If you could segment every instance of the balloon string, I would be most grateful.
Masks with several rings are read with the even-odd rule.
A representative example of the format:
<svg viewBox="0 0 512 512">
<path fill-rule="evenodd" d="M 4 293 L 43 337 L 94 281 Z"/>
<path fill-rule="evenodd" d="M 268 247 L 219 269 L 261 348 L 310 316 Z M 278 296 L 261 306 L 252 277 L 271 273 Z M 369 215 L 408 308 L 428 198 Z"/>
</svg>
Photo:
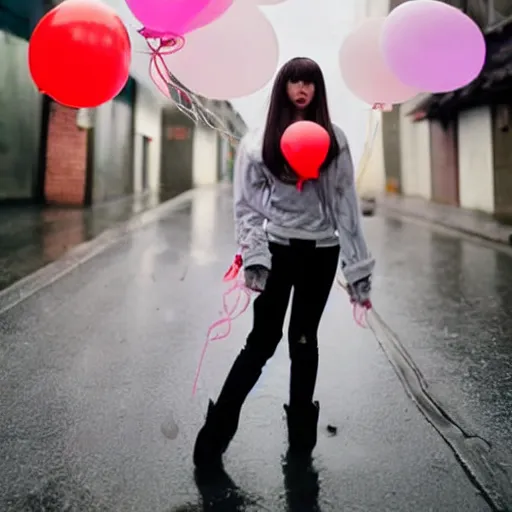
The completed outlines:
<svg viewBox="0 0 512 512">
<path fill-rule="evenodd" d="M 241 254 L 237 253 L 232 264 L 223 276 L 223 282 L 229 282 L 234 281 L 233 285 L 224 292 L 222 296 L 223 310 L 223 316 L 218 320 L 212 323 L 209 328 L 202 348 L 193 384 L 192 392 L 192 396 L 196 395 L 199 380 L 208 347 L 210 342 L 222 340 L 228 338 L 231 333 L 232 327 L 232 322 L 244 314 L 250 305 L 251 297 L 251 290 L 245 286 L 244 281 L 237 278 L 243 265 L 243 260 Z M 363 304 L 353 303 L 353 317 L 356 324 L 362 328 L 368 328 L 367 319 L 368 312 L 373 308 L 369 300 Z M 235 300 L 232 306 L 229 305 L 229 298 L 234 292 L 238 292 Z M 342 289 L 347 290 L 347 285 L 343 284 L 338 276 L 336 282 Z M 221 326 L 225 326 L 225 331 L 214 334 Z"/>
<path fill-rule="evenodd" d="M 225 127 L 223 121 L 219 117 L 204 106 L 199 98 L 176 78 L 169 69 L 163 57 L 177 52 L 183 48 L 185 41 L 184 37 L 174 34 L 166 34 L 146 28 L 138 30 L 139 34 L 145 38 L 150 51 L 149 75 L 156 86 L 167 98 L 173 100 L 178 110 L 187 116 L 195 123 L 201 121 L 210 128 L 216 131 L 232 145 L 236 145 L 239 139 Z M 155 39 L 159 41 L 157 46 L 150 43 L 149 39 Z M 172 91 L 178 96 L 176 100 L 172 95 Z"/>
<path fill-rule="evenodd" d="M 367 315 L 370 310 L 374 307 L 369 299 L 362 304 L 352 301 L 352 308 L 353 318 L 357 325 L 362 328 L 367 328 Z M 348 292 L 348 288 L 346 284 L 344 284 L 338 276 L 336 279 L 336 281 L 339 287 Z"/>
<path fill-rule="evenodd" d="M 210 342 L 226 339 L 231 334 L 232 326 L 232 322 L 241 316 L 248 309 L 251 299 L 251 291 L 247 288 L 242 280 L 236 280 L 243 263 L 241 254 L 237 254 L 233 263 L 224 276 L 223 282 L 235 281 L 231 287 L 223 293 L 222 301 L 223 303 L 223 317 L 212 323 L 208 329 L 201 353 L 193 385 L 192 396 L 196 394 L 198 383 L 206 353 Z M 235 300 L 231 308 L 229 305 L 229 298 L 234 292 L 238 292 Z M 215 331 L 219 331 L 221 326 L 225 326 L 225 331 L 220 333 L 214 334 Z"/>
<path fill-rule="evenodd" d="M 169 87 L 169 77 L 170 73 L 163 56 L 172 54 L 177 52 L 183 48 L 185 44 L 185 39 L 181 36 L 174 34 L 168 34 L 164 35 L 153 31 L 144 27 L 138 31 L 145 39 L 151 55 L 149 66 L 149 74 L 152 80 L 157 87 L 166 97 L 171 98 Z M 179 96 L 190 103 L 190 99 L 184 91 L 177 89 Z M 158 44 L 154 45 L 148 40 L 154 38 L 158 39 Z M 156 77 L 154 71 L 156 72 Z"/>
<path fill-rule="evenodd" d="M 171 86 L 187 92 L 190 99 L 192 108 L 197 119 L 202 121 L 208 127 L 216 131 L 231 144 L 235 145 L 239 139 L 232 134 L 226 127 L 221 119 L 214 113 L 205 107 L 199 97 L 179 81 L 176 76 L 169 71 L 169 77 L 171 82 Z"/>
<path fill-rule="evenodd" d="M 375 116 L 371 116 L 369 123 L 369 128 L 373 123 L 373 129 L 370 138 L 365 141 L 364 151 L 359 164 L 359 169 L 357 173 L 356 186 L 357 190 L 359 190 L 361 186 L 362 181 L 366 173 L 369 168 L 368 164 L 372 155 L 375 142 L 380 124 L 380 118 Z"/>
<path fill-rule="evenodd" d="M 367 315 L 368 309 L 365 307 L 358 304 L 353 304 L 353 316 L 354 320 L 359 327 L 363 328 L 367 328 L 367 324 L 366 323 L 367 319 Z"/>
</svg>

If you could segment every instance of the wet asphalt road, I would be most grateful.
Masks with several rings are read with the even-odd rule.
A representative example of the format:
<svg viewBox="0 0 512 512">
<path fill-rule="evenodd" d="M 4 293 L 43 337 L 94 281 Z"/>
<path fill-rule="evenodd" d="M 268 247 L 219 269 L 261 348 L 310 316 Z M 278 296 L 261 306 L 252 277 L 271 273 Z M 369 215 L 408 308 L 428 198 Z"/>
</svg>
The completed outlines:
<svg viewBox="0 0 512 512">
<path fill-rule="evenodd" d="M 235 322 L 230 339 L 210 345 L 195 398 L 190 393 L 206 329 L 219 315 L 223 287 L 221 279 L 235 251 L 228 193 L 204 190 L 172 214 L 133 233 L 66 276 L 0 316 L 0 511 L 92 511 L 189 512 L 203 510 L 234 511 L 485 512 L 501 501 L 502 510 L 512 510 L 506 494 L 512 462 L 507 450 L 512 448 L 512 260 L 510 254 L 419 225 L 376 216 L 365 221 L 369 242 L 378 260 L 374 298 L 375 308 L 398 335 L 444 410 L 466 434 L 461 453 L 455 453 L 413 404 L 371 331 L 355 326 L 344 293 L 334 289 L 320 331 L 321 357 L 317 397 L 321 405 L 319 436 L 312 470 L 306 471 L 286 461 L 286 435 L 282 406 L 288 397 L 288 346 L 283 342 L 244 407 L 241 427 L 225 457 L 225 467 L 232 481 L 195 482 L 190 453 L 209 398 L 215 396 L 250 327 L 250 312 Z M 476 449 L 485 452 L 487 474 L 469 463 L 470 476 L 463 468 Z M 327 432 L 327 425 L 337 426 L 337 436 Z M 485 484 L 493 498 L 477 489 Z"/>
<path fill-rule="evenodd" d="M 28 275 L 37 271 L 42 267 L 62 257 L 72 248 L 96 237 L 116 224 L 131 219 L 134 215 L 151 209 L 175 195 L 172 190 L 160 190 L 156 193 L 147 193 L 141 196 L 124 198 L 81 209 L 22 205 L 0 208 L 0 291 Z"/>
</svg>

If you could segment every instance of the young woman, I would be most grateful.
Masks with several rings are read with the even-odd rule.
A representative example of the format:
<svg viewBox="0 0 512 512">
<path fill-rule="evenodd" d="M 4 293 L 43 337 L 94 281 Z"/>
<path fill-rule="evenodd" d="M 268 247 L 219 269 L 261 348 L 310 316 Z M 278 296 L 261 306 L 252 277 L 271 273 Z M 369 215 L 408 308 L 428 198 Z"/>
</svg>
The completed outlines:
<svg viewBox="0 0 512 512">
<path fill-rule="evenodd" d="M 193 458 L 196 466 L 221 465 L 222 456 L 236 432 L 243 403 L 258 379 L 266 362 L 274 353 L 282 337 L 284 320 L 292 290 L 293 296 L 288 338 L 291 367 L 289 404 L 284 406 L 287 416 L 289 447 L 292 452 L 310 455 L 316 444 L 319 403 L 313 400 L 318 368 L 318 327 L 334 281 L 341 251 L 341 266 L 346 279 L 351 300 L 368 307 L 374 261 L 367 248 L 361 226 L 361 216 L 354 183 L 353 165 L 347 140 L 342 130 L 331 123 L 327 103 L 325 82 L 320 67 L 309 58 L 294 58 L 281 68 L 273 87 L 267 120 L 263 133 L 249 134 L 240 143 L 234 169 L 234 206 L 237 241 L 242 251 L 246 286 L 261 294 L 255 299 L 253 328 L 232 367 L 216 402 L 210 401 L 205 422 L 196 439 Z M 290 124 L 302 120 L 314 121 L 326 129 L 331 137 L 330 149 L 324 163 L 318 180 L 306 182 L 300 192 L 297 188 L 297 177 L 287 164 L 280 149 L 280 137 Z"/>
</svg>

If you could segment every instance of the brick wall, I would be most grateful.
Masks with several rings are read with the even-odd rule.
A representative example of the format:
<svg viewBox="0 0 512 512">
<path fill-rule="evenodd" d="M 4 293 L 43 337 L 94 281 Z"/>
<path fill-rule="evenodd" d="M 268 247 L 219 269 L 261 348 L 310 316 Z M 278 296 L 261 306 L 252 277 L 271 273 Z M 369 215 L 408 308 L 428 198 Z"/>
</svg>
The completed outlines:
<svg viewBox="0 0 512 512">
<path fill-rule="evenodd" d="M 52 102 L 48 130 L 45 184 L 45 199 L 49 204 L 73 206 L 83 206 L 85 199 L 87 164 L 87 130 L 79 129 L 76 122 L 77 111 Z"/>
</svg>

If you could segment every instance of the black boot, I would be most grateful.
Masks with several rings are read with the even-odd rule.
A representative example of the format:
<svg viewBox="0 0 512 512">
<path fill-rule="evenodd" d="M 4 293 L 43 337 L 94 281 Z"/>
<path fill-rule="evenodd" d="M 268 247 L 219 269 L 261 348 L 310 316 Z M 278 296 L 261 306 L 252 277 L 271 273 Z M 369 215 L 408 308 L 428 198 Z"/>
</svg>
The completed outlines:
<svg viewBox="0 0 512 512">
<path fill-rule="evenodd" d="M 317 430 L 319 415 L 319 403 L 316 401 L 305 406 L 292 406 L 284 405 L 287 417 L 288 435 L 290 451 L 299 454 L 306 455 L 310 455 L 317 443 Z"/>
<path fill-rule="evenodd" d="M 205 423 L 199 432 L 195 443 L 193 455 L 193 460 L 196 467 L 222 467 L 222 456 L 235 434 L 238 427 L 240 413 L 240 409 L 236 410 L 222 410 L 210 400 Z"/>
</svg>

